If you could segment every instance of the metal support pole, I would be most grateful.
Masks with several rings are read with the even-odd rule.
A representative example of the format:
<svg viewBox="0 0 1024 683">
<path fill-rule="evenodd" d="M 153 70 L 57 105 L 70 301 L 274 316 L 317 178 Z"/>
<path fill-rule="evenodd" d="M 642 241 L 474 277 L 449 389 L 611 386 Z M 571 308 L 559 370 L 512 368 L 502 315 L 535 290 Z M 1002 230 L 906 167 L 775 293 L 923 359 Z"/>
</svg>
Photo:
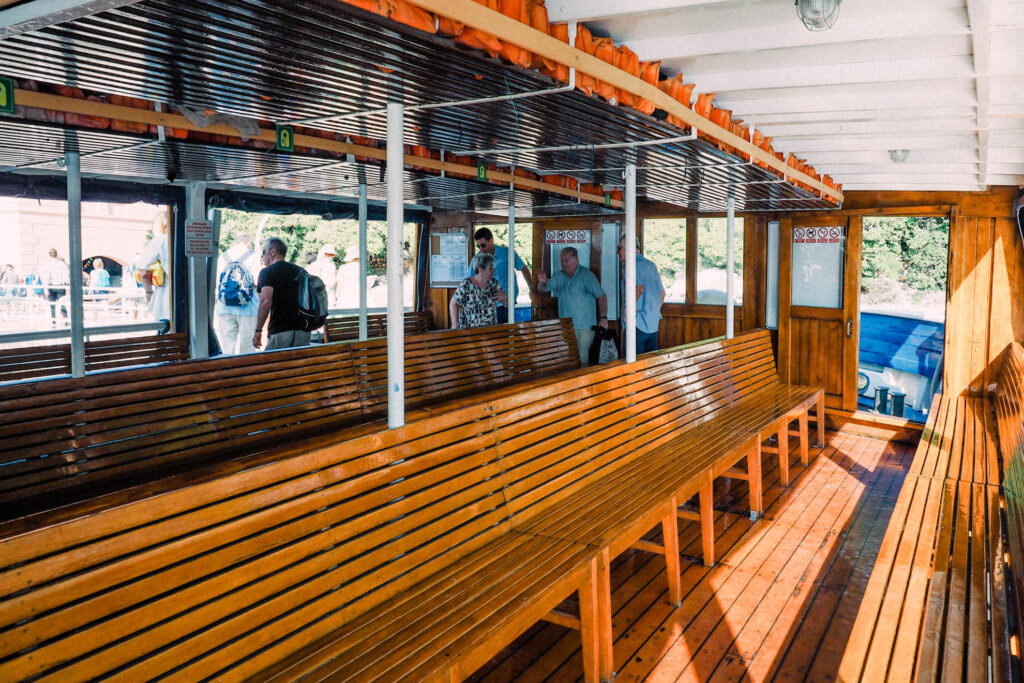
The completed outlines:
<svg viewBox="0 0 1024 683">
<path fill-rule="evenodd" d="M 514 187 L 510 187 L 509 192 L 508 223 L 508 253 L 507 274 L 508 292 L 507 290 L 508 302 L 507 308 L 508 314 L 508 324 L 515 324 L 515 291 L 516 280 L 515 257 L 515 214 Z"/>
<path fill-rule="evenodd" d="M 627 164 L 625 171 L 625 190 L 624 194 L 625 210 L 624 243 L 625 250 L 624 271 L 624 297 L 626 361 L 632 362 L 636 361 L 636 307 L 637 301 L 636 290 L 636 164 Z"/>
<path fill-rule="evenodd" d="M 79 152 L 68 152 L 66 156 L 67 168 L 67 195 L 69 234 L 69 271 L 71 364 L 72 377 L 84 377 L 85 371 L 82 260 L 81 185 L 81 164 Z"/>
<path fill-rule="evenodd" d="M 367 187 L 365 183 L 360 182 L 358 196 L 359 244 L 359 341 L 367 340 L 368 334 L 367 297 Z"/>
<path fill-rule="evenodd" d="M 730 196 L 727 200 L 727 252 L 726 275 L 727 279 L 726 286 L 726 337 L 730 339 L 734 337 L 734 287 L 733 283 L 734 263 L 735 199 Z"/>
<path fill-rule="evenodd" d="M 191 357 L 197 359 L 209 357 L 209 280 L 207 272 L 207 257 L 188 257 L 189 287 L 189 319 L 190 351 Z M 196 220 L 206 220 L 206 183 L 189 181 L 187 185 L 187 205 L 186 222 Z"/>
<path fill-rule="evenodd" d="M 403 181 L 404 159 L 403 136 L 404 117 L 403 103 L 390 101 L 387 105 L 387 143 L 386 147 L 387 215 L 388 228 L 386 245 L 388 296 L 387 326 L 388 426 L 392 429 L 400 427 L 405 423 L 404 404 L 405 393 L 404 380 L 404 350 L 403 267 L 402 248 L 404 213 Z"/>
</svg>

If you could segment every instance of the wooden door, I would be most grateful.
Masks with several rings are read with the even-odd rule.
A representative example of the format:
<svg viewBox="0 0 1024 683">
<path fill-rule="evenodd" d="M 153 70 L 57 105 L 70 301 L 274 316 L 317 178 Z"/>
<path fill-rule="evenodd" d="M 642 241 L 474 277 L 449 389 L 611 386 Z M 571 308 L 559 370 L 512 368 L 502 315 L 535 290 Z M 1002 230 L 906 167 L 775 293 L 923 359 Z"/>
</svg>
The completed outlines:
<svg viewBox="0 0 1024 683">
<path fill-rule="evenodd" d="M 851 411 L 857 410 L 858 311 L 861 247 L 861 221 L 859 217 L 831 216 L 822 218 L 796 218 L 782 221 L 780 227 L 779 334 L 779 371 L 781 379 L 794 384 L 825 386 L 827 407 Z"/>
</svg>

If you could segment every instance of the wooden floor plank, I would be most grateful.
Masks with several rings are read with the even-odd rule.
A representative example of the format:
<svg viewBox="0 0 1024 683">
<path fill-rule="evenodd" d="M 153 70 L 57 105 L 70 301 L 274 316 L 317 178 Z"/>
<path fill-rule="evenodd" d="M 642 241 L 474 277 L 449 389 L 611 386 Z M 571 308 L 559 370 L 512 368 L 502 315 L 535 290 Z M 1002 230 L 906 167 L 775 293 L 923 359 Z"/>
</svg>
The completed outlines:
<svg viewBox="0 0 1024 683">
<path fill-rule="evenodd" d="M 782 487 L 777 458 L 764 459 L 764 515 L 756 524 L 748 521 L 747 481 L 716 482 L 715 533 L 720 562 L 711 570 L 700 565 L 701 547 L 699 524 L 680 521 L 683 606 L 676 610 L 668 603 L 664 557 L 638 550 L 627 551 L 613 563 L 611 573 L 616 681 L 701 680 L 833 680 L 874 562 L 914 452 L 912 447 L 848 434 L 828 432 L 828 447 L 805 468 L 793 467 L 791 487 Z M 469 680 L 477 681 L 578 681 L 583 677 L 578 634 L 559 626 L 543 623 L 531 629 Z M 660 542 L 660 532 L 655 530 L 646 539 Z"/>
</svg>

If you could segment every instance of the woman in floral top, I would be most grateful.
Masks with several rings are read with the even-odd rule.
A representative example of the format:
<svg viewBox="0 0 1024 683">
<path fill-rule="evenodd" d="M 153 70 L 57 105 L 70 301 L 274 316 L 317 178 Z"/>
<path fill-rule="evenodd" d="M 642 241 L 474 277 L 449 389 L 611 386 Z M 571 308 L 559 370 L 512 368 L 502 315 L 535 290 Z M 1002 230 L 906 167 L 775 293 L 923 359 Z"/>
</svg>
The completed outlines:
<svg viewBox="0 0 1024 683">
<path fill-rule="evenodd" d="M 488 253 L 478 252 L 474 257 L 471 264 L 474 274 L 461 282 L 450 301 L 449 310 L 453 329 L 497 325 L 497 303 L 506 304 L 508 298 L 494 277 L 494 256 Z"/>
</svg>

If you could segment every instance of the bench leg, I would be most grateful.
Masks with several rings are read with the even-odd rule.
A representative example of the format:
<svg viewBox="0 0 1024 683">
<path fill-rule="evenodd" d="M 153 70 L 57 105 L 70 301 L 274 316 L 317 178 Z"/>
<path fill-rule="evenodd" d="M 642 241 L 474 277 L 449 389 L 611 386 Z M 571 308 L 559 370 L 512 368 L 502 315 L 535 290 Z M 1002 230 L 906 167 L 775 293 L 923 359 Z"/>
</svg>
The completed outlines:
<svg viewBox="0 0 1024 683">
<path fill-rule="evenodd" d="M 808 443 L 809 439 L 808 430 L 808 410 L 804 409 L 799 416 L 799 430 L 800 450 L 801 460 L 802 464 L 806 466 L 809 461 Z"/>
<path fill-rule="evenodd" d="M 614 676 L 613 665 L 613 642 L 610 598 L 611 590 L 610 583 L 609 552 L 607 548 L 592 560 L 589 575 L 583 586 L 579 589 L 580 617 L 580 625 L 584 671 L 584 678 L 587 683 L 595 683 L 599 681 L 611 681 Z"/>
<path fill-rule="evenodd" d="M 673 496 L 671 503 L 672 512 L 662 520 L 663 545 L 665 552 L 669 602 L 677 608 L 681 606 L 682 596 L 682 588 L 681 584 L 677 513 L 678 504 Z"/>
<path fill-rule="evenodd" d="M 763 512 L 762 466 L 761 444 L 759 440 L 754 449 L 747 454 L 748 478 L 750 505 L 751 512 L 760 517 Z"/>
<path fill-rule="evenodd" d="M 790 482 L 789 463 L 789 426 L 788 421 L 784 421 L 778 430 L 778 449 L 780 473 L 781 482 L 784 486 L 788 486 Z"/>
<path fill-rule="evenodd" d="M 713 479 L 701 489 L 699 496 L 701 529 L 702 534 L 703 556 L 705 566 L 711 567 L 715 564 L 714 529 L 713 488 Z"/>
<path fill-rule="evenodd" d="M 825 402 L 824 395 L 822 394 L 817 398 L 816 405 L 817 431 L 817 442 L 816 446 L 819 448 L 823 448 L 825 444 Z"/>
</svg>

